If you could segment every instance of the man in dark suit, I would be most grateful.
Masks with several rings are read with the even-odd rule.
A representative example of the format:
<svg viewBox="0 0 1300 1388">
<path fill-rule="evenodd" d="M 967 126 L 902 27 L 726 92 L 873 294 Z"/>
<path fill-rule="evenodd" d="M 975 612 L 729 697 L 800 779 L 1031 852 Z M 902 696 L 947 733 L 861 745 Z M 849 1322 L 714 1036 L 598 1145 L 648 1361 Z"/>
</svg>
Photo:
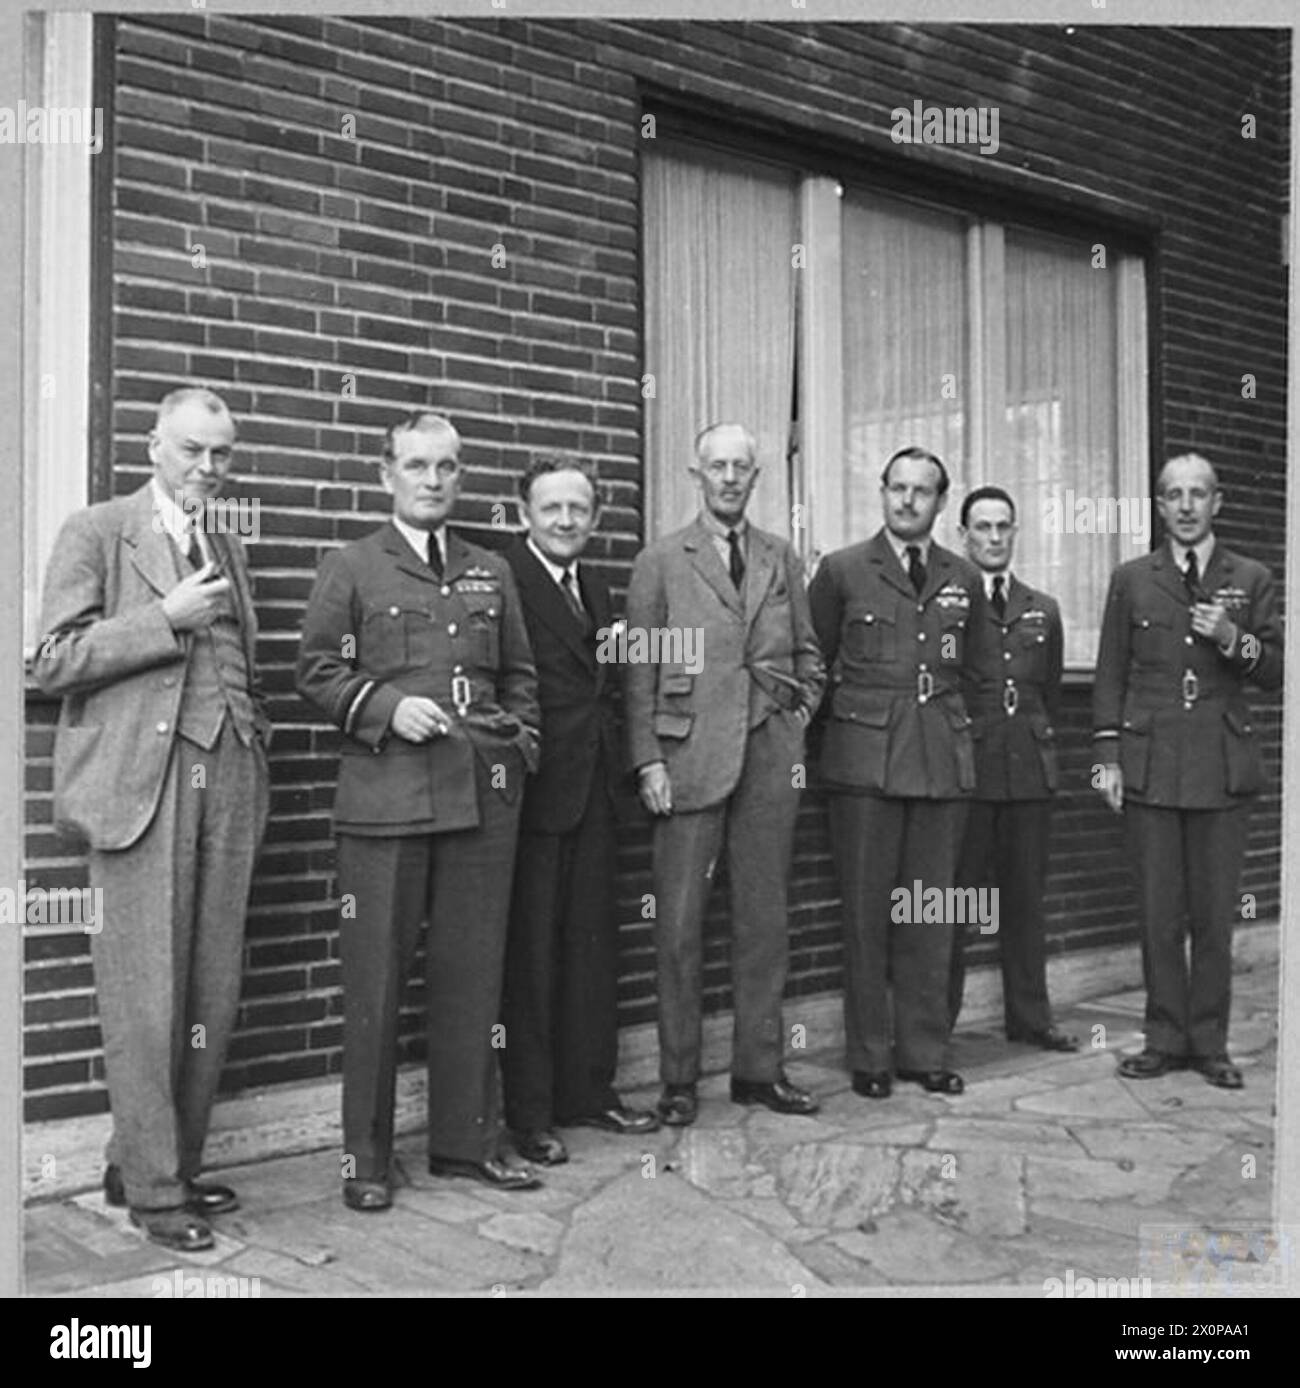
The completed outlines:
<svg viewBox="0 0 1300 1388">
<path fill-rule="evenodd" d="M 996 895 L 1006 1037 L 1053 1051 L 1074 1051 L 1078 1042 L 1053 1027 L 1047 990 L 1043 906 L 1048 865 L 1051 801 L 1057 782 L 1055 724 L 1059 716 L 1063 655 L 1063 630 L 1058 603 L 1010 572 L 1017 528 L 1013 498 L 996 486 L 976 488 L 962 501 L 961 530 L 968 556 L 979 571 L 987 603 L 967 627 L 967 659 L 961 684 L 974 738 L 976 786 L 969 810 L 957 875 L 957 884 L 983 890 L 991 883 Z M 964 928 L 955 924 L 949 992 L 950 1023 L 955 1025 L 961 1006 L 965 973 Z"/>
<path fill-rule="evenodd" d="M 504 559 L 466 542 L 445 528 L 462 480 L 460 435 L 446 418 L 421 412 L 389 428 L 380 479 L 393 500 L 393 519 L 369 535 L 325 556 L 309 603 L 297 671 L 298 689 L 344 732 L 335 805 L 345 1014 L 343 1068 L 344 1202 L 357 1211 L 378 1211 L 390 1206 L 398 1004 L 422 924 L 427 920 L 426 973 L 429 1170 L 436 1175 L 465 1176 L 511 1191 L 541 1184 L 531 1171 L 501 1161 L 496 1048 L 510 889 L 525 775 L 536 765 L 536 678 L 514 579 Z"/>
<path fill-rule="evenodd" d="M 825 675 L 809 619 L 800 561 L 789 543 L 749 525 L 743 514 L 758 476 L 753 437 L 738 424 L 716 424 L 703 430 L 696 440 L 695 474 L 703 504 L 694 523 L 649 545 L 635 561 L 628 598 L 628 646 L 656 631 L 669 632 L 669 651 L 656 662 L 628 663 L 627 688 L 629 746 L 642 801 L 655 818 L 653 872 L 656 919 L 662 1119 L 672 1126 L 695 1122 L 701 1046 L 702 928 L 714 868 L 725 838 L 732 909 L 732 971 L 735 1023 L 731 1088 L 733 1102 L 762 1104 L 780 1113 L 812 1114 L 819 1106 L 784 1076 L 781 1009 L 788 959 L 787 888 L 802 771 L 805 727 L 820 697 Z"/>
<path fill-rule="evenodd" d="M 1157 505 L 1169 538 L 1158 550 L 1119 566 L 1112 577 L 1101 633 L 1094 694 L 1094 722 L 1101 791 L 1111 808 L 1122 812 L 1138 878 L 1146 1004 L 1145 1050 L 1118 1062 L 1120 1076 L 1141 1080 L 1190 1066 L 1219 1088 L 1240 1089 L 1243 1077 L 1226 1052 L 1231 988 L 1231 930 L 1246 842 L 1250 799 L 1260 788 L 1263 773 L 1244 688 L 1279 689 L 1283 672 L 1283 643 L 1274 582 L 1265 566 L 1225 548 L 1212 532 L 1223 498 L 1212 464 L 1197 454 L 1170 459 L 1157 482 Z M 1184 944 L 1191 931 L 1190 973 Z"/>
<path fill-rule="evenodd" d="M 223 400 L 208 389 L 182 388 L 164 397 L 148 444 L 154 478 L 137 492 L 78 511 L 62 527 L 49 563 L 34 677 L 45 692 L 64 696 L 54 753 L 55 821 L 88 841 L 90 886 L 103 892 L 105 919 L 91 941 L 113 1125 L 103 1186 L 109 1204 L 129 1204 L 132 1219 L 158 1244 L 187 1254 L 213 1246 L 208 1216 L 239 1208 L 233 1190 L 197 1180 L 209 1118 L 238 1007 L 246 902 L 269 803 L 266 746 L 270 732 L 255 669 L 256 622 L 243 548 L 206 506 L 219 494 L 231 464 L 236 427 Z"/>
<path fill-rule="evenodd" d="M 950 480 L 939 458 L 914 446 L 895 453 L 883 471 L 881 493 L 885 525 L 872 539 L 827 555 L 814 577 L 809 594 L 814 628 L 831 671 L 831 694 L 820 768 L 829 790 L 832 843 L 843 901 L 845 944 L 845 1019 L 848 1060 L 854 1092 L 875 1099 L 889 1096 L 894 1074 L 934 1093 L 958 1094 L 964 1081 L 947 1066 L 948 986 L 953 924 L 945 908 L 916 921 L 911 899 L 951 892 L 974 769 L 970 725 L 960 692 L 969 623 L 981 617 L 982 585 L 970 563 L 932 542 L 932 527 L 946 500 Z"/>
<path fill-rule="evenodd" d="M 597 638 L 612 626 L 609 586 L 596 568 L 580 560 L 599 518 L 596 469 L 586 462 L 560 455 L 537 458 L 520 479 L 521 515 L 527 530 L 505 551 L 518 587 L 537 672 L 541 719 L 540 766 L 525 788 L 507 949 L 503 1017 L 507 1036 L 502 1058 L 506 1120 L 522 1157 L 550 1166 L 568 1160 L 555 1126 L 591 1126 L 619 1134 L 643 1134 L 659 1127 L 654 1114 L 624 1107 L 613 1087 L 617 1061 L 616 978 L 617 956 L 615 801 L 621 761 L 616 722 L 614 669 L 597 659 Z"/>
</svg>

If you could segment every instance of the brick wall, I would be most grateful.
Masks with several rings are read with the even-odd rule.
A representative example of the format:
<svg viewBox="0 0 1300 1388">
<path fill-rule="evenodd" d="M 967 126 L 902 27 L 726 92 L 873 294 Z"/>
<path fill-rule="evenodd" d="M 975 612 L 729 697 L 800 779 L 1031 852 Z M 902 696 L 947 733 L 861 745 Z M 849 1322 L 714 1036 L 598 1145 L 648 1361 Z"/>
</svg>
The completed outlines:
<svg viewBox="0 0 1300 1388">
<path fill-rule="evenodd" d="M 374 471 L 379 429 L 407 406 L 442 408 L 462 427 L 472 476 L 458 520 L 485 542 L 532 448 L 564 446 L 596 459 L 609 481 L 595 555 L 621 590 L 642 537 L 638 158 L 642 109 L 693 113 L 703 131 L 733 120 L 771 144 L 969 201 L 1125 228 L 1149 241 L 1155 451 L 1197 445 L 1218 458 L 1232 495 L 1221 532 L 1282 571 L 1286 296 L 1279 249 L 1286 194 L 1288 108 L 1286 36 L 1256 32 L 888 26 L 238 18 L 199 14 L 118 20 L 114 40 L 112 253 L 99 308 L 111 317 L 111 418 L 101 421 L 97 449 L 110 437 L 112 491 L 131 491 L 147 477 L 143 442 L 157 398 L 177 381 L 198 377 L 223 392 L 240 422 L 238 492 L 261 500 L 263 538 L 250 548 L 262 634 L 259 652 L 277 721 L 271 826 L 249 913 L 243 1009 L 225 1080 L 228 1089 L 337 1071 L 341 1013 L 329 822 L 338 735 L 318 724 L 293 693 L 292 674 L 303 607 L 322 553 L 374 526 L 388 510 Z M 1132 939 L 1132 896 L 1115 823 L 1088 788 L 1088 689 L 1071 688 L 1063 721 L 1065 789 L 1058 803 L 1050 900 L 1053 949 Z M 68 935 L 29 940 L 26 991 L 28 1117 L 103 1109 L 102 1063 L 85 938 Z M 839 979 L 838 917 L 821 800 L 814 788 L 801 810 L 792 896 L 792 995 L 836 989 Z M 639 897 L 650 888 L 648 834 L 635 820 L 625 826 L 620 860 L 621 1004 L 627 1022 L 653 1017 L 653 952 Z M 50 830 L 49 763 L 55 707 L 33 694 L 28 712 L 29 881 L 57 886 L 84 881 L 79 849 Z M 890 109 L 920 96 L 929 104 L 1000 106 L 1002 151 L 995 160 L 889 143 Z M 1265 915 L 1276 910 L 1281 826 L 1276 792 L 1256 813 L 1247 881 Z M 705 970 L 709 1007 L 728 1005 L 726 917 L 719 899 L 710 918 Z M 419 1055 L 420 986 L 410 983 L 403 1032 L 407 1056 Z M 1263 713 L 1276 769 L 1277 709 Z M 1257 115 L 1257 139 L 1240 139 L 1242 113 Z M 1256 374 L 1257 398 L 1241 398 L 1242 373 Z"/>
</svg>

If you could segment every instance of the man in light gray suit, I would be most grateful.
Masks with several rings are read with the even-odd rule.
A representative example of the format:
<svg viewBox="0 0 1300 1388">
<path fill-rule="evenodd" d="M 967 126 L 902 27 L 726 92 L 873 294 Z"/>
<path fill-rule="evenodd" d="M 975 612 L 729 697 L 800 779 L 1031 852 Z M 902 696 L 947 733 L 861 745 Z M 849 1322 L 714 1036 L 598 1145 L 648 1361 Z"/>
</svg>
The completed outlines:
<svg viewBox="0 0 1300 1388">
<path fill-rule="evenodd" d="M 164 397 L 148 444 L 154 477 L 135 493 L 77 511 L 63 526 L 49 562 L 34 677 L 45 692 L 64 696 L 53 755 L 55 823 L 88 841 L 90 886 L 103 890 L 101 928 L 91 940 L 113 1126 L 104 1181 L 107 1202 L 130 1205 L 132 1219 L 156 1243 L 185 1254 L 213 1246 L 207 1217 L 238 1208 L 233 1190 L 197 1179 L 212 1105 L 238 1006 L 247 895 L 269 802 L 266 749 L 270 731 L 255 672 L 256 625 L 246 564 L 238 538 L 204 522 L 230 468 L 236 427 L 223 400 L 211 391 L 185 387 Z"/>
<path fill-rule="evenodd" d="M 812 1114 L 819 1106 L 783 1076 L 781 1006 L 788 960 L 786 899 L 807 723 L 822 694 L 825 674 L 811 623 L 800 561 L 788 542 L 748 524 L 743 515 L 758 476 L 754 439 L 743 426 L 727 422 L 706 427 L 696 439 L 695 475 L 703 507 L 694 523 L 649 545 L 635 561 L 628 597 L 629 652 L 639 635 L 658 630 L 679 634 L 678 655 L 694 648 L 699 659 L 628 664 L 626 691 L 629 746 L 643 804 L 655 818 L 654 855 L 662 1120 L 680 1126 L 695 1121 L 701 1045 L 702 925 L 714 868 L 725 838 L 732 907 L 732 973 L 735 1021 L 731 1089 L 733 1102 L 761 1103 L 779 1113 Z"/>
</svg>

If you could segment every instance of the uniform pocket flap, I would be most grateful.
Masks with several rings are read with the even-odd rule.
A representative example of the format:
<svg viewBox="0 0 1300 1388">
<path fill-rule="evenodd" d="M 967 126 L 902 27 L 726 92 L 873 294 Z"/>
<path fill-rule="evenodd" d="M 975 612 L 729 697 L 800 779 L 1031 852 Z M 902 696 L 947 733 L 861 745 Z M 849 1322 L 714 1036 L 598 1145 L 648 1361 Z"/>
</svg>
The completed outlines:
<svg viewBox="0 0 1300 1388">
<path fill-rule="evenodd" d="M 668 695 L 683 695 L 690 694 L 693 688 L 694 678 L 691 674 L 680 672 L 666 673 L 661 676 L 659 688 L 661 694 Z"/>
<path fill-rule="evenodd" d="M 1229 709 L 1224 711 L 1223 717 L 1226 724 L 1237 736 L 1250 737 L 1253 733 L 1253 726 L 1248 716 L 1236 710 Z"/>
<path fill-rule="evenodd" d="M 864 690 L 842 685 L 836 692 L 833 700 L 832 713 L 834 718 L 880 728 L 889 727 L 892 699 L 875 691 Z"/>
</svg>

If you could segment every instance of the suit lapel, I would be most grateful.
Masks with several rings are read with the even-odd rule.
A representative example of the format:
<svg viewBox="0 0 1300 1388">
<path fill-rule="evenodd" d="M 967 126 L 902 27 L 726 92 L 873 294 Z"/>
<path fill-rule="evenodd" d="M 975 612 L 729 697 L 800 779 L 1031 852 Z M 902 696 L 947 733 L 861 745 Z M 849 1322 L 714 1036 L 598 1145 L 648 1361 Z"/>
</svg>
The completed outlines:
<svg viewBox="0 0 1300 1388">
<path fill-rule="evenodd" d="M 1152 557 L 1152 571 L 1158 585 L 1180 606 L 1187 607 L 1191 600 L 1184 581 L 1183 575 L 1175 561 L 1168 540 Z M 1212 556 L 1211 569 L 1215 566 Z"/>
<path fill-rule="evenodd" d="M 567 600 L 557 584 L 522 538 L 517 541 L 519 551 L 518 562 L 514 569 L 523 602 L 585 665 L 594 664 L 594 650 L 582 633 Z M 585 596 L 588 589 L 586 565 L 579 565 L 579 582 Z"/>
<path fill-rule="evenodd" d="M 1011 585 L 1007 598 L 1005 621 L 1009 625 L 1020 619 L 1023 614 L 1030 609 L 1034 599 L 1034 592 L 1021 581 L 1017 579 Z M 988 606 L 992 612 L 991 601 Z"/>
<path fill-rule="evenodd" d="M 132 565 L 148 585 L 160 596 L 166 595 L 178 582 L 176 567 L 176 549 L 165 529 L 154 525 L 155 506 L 151 484 L 147 483 L 133 496 L 129 521 L 123 532 L 123 539 L 130 548 Z"/>
<path fill-rule="evenodd" d="M 744 581 L 744 613 L 746 625 L 752 624 L 767 595 L 777 571 L 776 552 L 766 536 L 760 533 L 751 525 L 748 529 L 749 542 Z"/>
<path fill-rule="evenodd" d="M 394 560 L 399 570 L 424 582 L 440 587 L 440 581 L 424 560 L 420 559 L 391 522 L 380 533 L 380 545 Z M 450 583 L 468 564 L 468 553 L 464 544 L 447 528 L 444 532 L 445 543 L 444 574 L 441 584 Z"/>
<path fill-rule="evenodd" d="M 612 625 L 612 603 L 608 585 L 603 576 L 587 564 L 581 564 L 579 572 L 579 579 L 583 600 L 593 620 L 596 634 L 607 629 Z M 596 672 L 596 691 L 598 695 L 603 691 L 608 677 L 609 665 L 596 659 L 594 644 L 587 647 Z"/>
<path fill-rule="evenodd" d="M 215 531 L 207 537 L 219 565 L 230 578 L 246 657 L 251 671 L 255 659 L 256 631 L 255 610 L 250 577 L 242 550 L 231 543 L 225 534 Z"/>
<path fill-rule="evenodd" d="M 723 565 L 708 529 L 697 519 L 683 536 L 683 545 L 694 568 L 716 593 L 726 608 L 740 618 L 744 615 L 741 597 Z"/>
</svg>

